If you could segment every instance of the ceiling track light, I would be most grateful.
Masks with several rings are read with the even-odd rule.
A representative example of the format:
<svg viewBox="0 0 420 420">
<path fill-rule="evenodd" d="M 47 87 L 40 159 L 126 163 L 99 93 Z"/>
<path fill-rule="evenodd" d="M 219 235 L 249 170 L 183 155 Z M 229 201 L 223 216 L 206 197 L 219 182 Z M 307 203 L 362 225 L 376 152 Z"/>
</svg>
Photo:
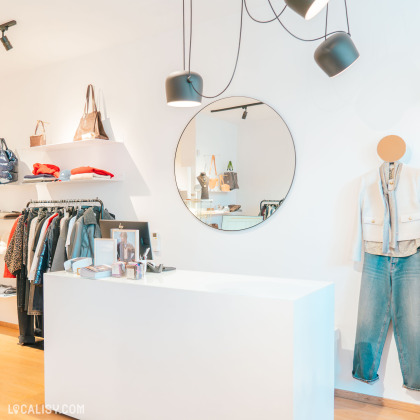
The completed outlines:
<svg viewBox="0 0 420 420">
<path fill-rule="evenodd" d="M 359 57 L 359 53 L 351 38 L 347 4 L 346 0 L 344 1 L 347 25 L 347 31 L 336 31 L 328 33 L 328 6 L 329 0 L 285 0 L 286 6 L 277 14 L 270 0 L 267 0 L 274 14 L 274 18 L 263 21 L 257 19 L 252 16 L 247 6 L 246 0 L 241 0 L 240 24 L 238 45 L 235 64 L 231 77 L 225 88 L 217 94 L 212 96 L 203 95 L 203 78 L 197 73 L 191 71 L 192 32 L 193 17 L 193 0 L 190 0 L 190 18 L 189 37 L 188 70 L 186 68 L 185 6 L 185 0 L 182 0 L 183 8 L 183 70 L 171 73 L 167 78 L 165 83 L 166 89 L 167 104 L 176 107 L 188 107 L 201 105 L 201 98 L 213 99 L 224 93 L 229 87 L 235 75 L 237 67 L 241 45 L 244 9 L 252 20 L 259 23 L 269 23 L 276 21 L 292 36 L 300 41 L 309 42 L 324 40 L 315 51 L 314 57 L 317 64 L 329 77 L 333 77 L 341 73 L 352 65 Z M 325 35 L 311 39 L 306 39 L 296 35 L 286 27 L 280 17 L 288 7 L 308 20 L 320 13 L 322 9 L 326 8 Z M 246 109 L 243 116 L 245 120 L 247 113 Z M 7 48 L 3 40 L 4 35 L 2 39 L 3 44 Z"/>
<path fill-rule="evenodd" d="M 5 36 L 5 32 L 12 26 L 14 26 L 18 23 L 14 20 L 13 20 L 0 25 L 0 30 L 2 34 L 1 39 L 1 41 L 3 45 L 6 50 L 7 51 L 11 50 L 13 47 L 9 40 L 7 36 Z"/>
<path fill-rule="evenodd" d="M 243 107 L 244 111 L 242 117 L 243 121 L 244 120 L 246 119 L 248 114 L 247 107 L 245 107 L 247 106 Z"/>
</svg>

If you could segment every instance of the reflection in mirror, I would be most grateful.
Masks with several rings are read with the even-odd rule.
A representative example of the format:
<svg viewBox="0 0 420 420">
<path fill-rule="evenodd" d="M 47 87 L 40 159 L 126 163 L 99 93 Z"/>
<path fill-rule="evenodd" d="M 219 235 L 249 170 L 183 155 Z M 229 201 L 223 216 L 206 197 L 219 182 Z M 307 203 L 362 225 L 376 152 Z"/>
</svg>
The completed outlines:
<svg viewBox="0 0 420 420">
<path fill-rule="evenodd" d="M 175 173 L 177 185 L 180 195 L 189 211 L 204 223 L 214 228 L 229 231 L 246 229 L 259 224 L 273 215 L 282 204 L 288 193 L 294 178 L 295 166 L 295 150 L 291 133 L 283 120 L 271 107 L 257 100 L 245 97 L 232 97 L 216 101 L 203 109 L 190 121 L 179 140 L 175 160 Z"/>
</svg>

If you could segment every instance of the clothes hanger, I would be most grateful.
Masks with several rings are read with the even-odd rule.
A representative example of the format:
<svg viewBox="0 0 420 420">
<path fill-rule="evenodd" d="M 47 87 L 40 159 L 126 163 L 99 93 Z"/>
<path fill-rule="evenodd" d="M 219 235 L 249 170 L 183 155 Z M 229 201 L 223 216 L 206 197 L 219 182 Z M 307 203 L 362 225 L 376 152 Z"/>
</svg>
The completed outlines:
<svg viewBox="0 0 420 420">
<path fill-rule="evenodd" d="M 406 144 L 404 140 L 400 137 L 396 135 L 390 135 L 381 139 L 377 147 L 377 151 L 378 155 L 383 161 L 391 163 L 398 161 L 405 155 L 406 151 Z"/>
</svg>

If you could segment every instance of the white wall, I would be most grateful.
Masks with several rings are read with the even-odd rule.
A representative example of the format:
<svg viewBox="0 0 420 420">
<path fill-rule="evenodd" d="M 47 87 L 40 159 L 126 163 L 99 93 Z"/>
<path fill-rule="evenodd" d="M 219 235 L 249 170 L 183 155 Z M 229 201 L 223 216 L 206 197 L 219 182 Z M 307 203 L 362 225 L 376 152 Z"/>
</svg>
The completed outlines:
<svg viewBox="0 0 420 420">
<path fill-rule="evenodd" d="M 182 191 L 187 191 L 188 195 L 188 198 L 191 198 L 191 192 L 194 192 L 194 187 L 197 182 L 195 174 L 196 160 L 196 124 L 194 118 L 186 127 L 182 135 L 182 141 L 179 142 L 176 153 L 175 166 L 175 173 L 178 189 Z"/>
<path fill-rule="evenodd" d="M 246 214 L 257 216 L 260 210 L 260 201 L 265 200 L 281 200 L 285 198 L 292 184 L 295 168 L 295 153 L 293 140 L 287 127 L 281 118 L 276 114 L 271 117 L 263 120 L 249 121 L 245 120 L 245 124 L 240 125 L 238 148 L 238 177 L 239 189 L 237 193 L 238 204 L 242 205 Z"/>
<path fill-rule="evenodd" d="M 261 99 L 279 112 L 291 130 L 297 148 L 297 167 L 295 181 L 289 196 L 280 210 L 265 223 L 244 232 L 221 232 L 207 227 L 187 212 L 177 192 L 174 176 L 174 155 L 179 136 L 197 109 L 175 109 L 165 106 L 164 78 L 181 64 L 180 33 L 167 32 L 149 39 L 145 33 L 142 42 L 111 49 L 50 67 L 27 71 L 0 80 L 0 131 L 13 147 L 27 145 L 36 119 L 41 118 L 51 122 L 48 138 L 57 142 L 72 138 L 82 111 L 85 85 L 91 82 L 103 91 L 115 137 L 125 141 L 128 151 L 125 164 L 128 178 L 124 184 L 59 188 L 47 187 L 40 194 L 54 197 L 99 195 L 120 218 L 150 220 L 152 230 L 161 232 L 163 257 L 166 264 L 181 268 L 238 273 L 257 273 L 269 276 L 330 280 L 336 283 L 336 324 L 340 337 L 337 343 L 337 387 L 415 403 L 420 400 L 420 393 L 403 389 L 394 342 L 387 344 L 380 372 L 381 380 L 371 387 L 351 379 L 352 354 L 355 334 L 360 275 L 353 267 L 351 251 L 355 228 L 357 181 L 361 174 L 379 165 L 375 149 L 382 136 L 393 133 L 401 135 L 409 145 L 412 165 L 420 166 L 420 52 L 419 1 L 411 0 L 398 4 L 390 0 L 374 0 L 367 2 L 349 2 L 353 38 L 361 53 L 361 59 L 349 71 L 334 79 L 327 78 L 312 60 L 317 43 L 301 43 L 290 37 L 277 24 L 257 25 L 245 19 L 243 43 L 237 75 L 225 96 L 239 95 Z M 220 14 L 220 18 L 196 26 L 192 67 L 204 77 L 204 94 L 213 95 L 228 81 L 233 65 L 239 17 Z M 308 24 L 288 11 L 285 22 L 302 36 L 317 36 L 323 33 L 323 15 Z M 0 190 L 0 208 L 21 208 L 34 193 L 22 188 Z M 342 3 L 333 1 L 330 8 L 331 30 L 345 24 Z M 73 157 L 67 164 L 90 163 L 90 156 Z M 256 10 L 260 18 L 269 17 L 268 11 Z M 263 261 L 262 265 L 247 263 L 257 259 Z M 202 4 L 197 2 L 196 13 L 200 15 Z"/>
<path fill-rule="evenodd" d="M 204 113 L 197 116 L 196 120 L 197 136 L 197 150 L 196 171 L 197 177 L 203 170 L 211 178 L 215 178 L 214 167 L 211 168 L 211 174 L 209 174 L 211 160 L 211 156 L 215 154 L 216 168 L 219 177 L 225 171 L 230 160 L 236 161 L 237 157 L 238 143 L 238 129 L 236 125 L 216 117 L 212 114 L 208 113 Z M 228 193 L 209 191 L 209 198 L 213 200 L 211 208 L 219 205 L 224 206 L 237 203 L 236 192 L 235 190 Z M 206 217 L 206 224 L 216 223 L 221 227 L 222 220 L 221 216 Z"/>
</svg>

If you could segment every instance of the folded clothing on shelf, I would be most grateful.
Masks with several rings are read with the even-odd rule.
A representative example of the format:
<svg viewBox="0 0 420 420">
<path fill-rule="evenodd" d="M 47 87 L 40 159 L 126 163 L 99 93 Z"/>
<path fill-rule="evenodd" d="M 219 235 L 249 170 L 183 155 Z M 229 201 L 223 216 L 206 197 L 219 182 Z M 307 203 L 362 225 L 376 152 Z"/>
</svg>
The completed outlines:
<svg viewBox="0 0 420 420">
<path fill-rule="evenodd" d="M 57 180 L 55 176 L 51 174 L 40 174 L 38 175 L 25 175 L 23 181 L 24 183 L 37 182 L 53 182 Z"/>
<path fill-rule="evenodd" d="M 13 212 L 0 212 L 0 219 L 15 219 L 20 216 L 21 213 L 16 211 L 11 211 Z"/>
<path fill-rule="evenodd" d="M 81 167 L 75 168 L 71 170 L 71 175 L 76 175 L 80 174 L 93 173 L 98 175 L 109 176 L 112 178 L 115 176 L 111 173 L 107 171 L 100 169 L 87 166 L 88 167 Z"/>
<path fill-rule="evenodd" d="M 46 175 L 52 175 L 56 178 L 59 178 L 60 174 L 60 169 L 58 166 L 50 164 L 45 164 L 35 163 L 33 166 L 33 175 L 39 175 L 43 174 Z"/>
<path fill-rule="evenodd" d="M 99 175 L 95 173 L 80 173 L 82 174 L 71 175 L 70 178 L 71 182 L 72 180 L 74 181 L 88 179 L 111 179 L 111 176 L 109 175 Z"/>
</svg>

